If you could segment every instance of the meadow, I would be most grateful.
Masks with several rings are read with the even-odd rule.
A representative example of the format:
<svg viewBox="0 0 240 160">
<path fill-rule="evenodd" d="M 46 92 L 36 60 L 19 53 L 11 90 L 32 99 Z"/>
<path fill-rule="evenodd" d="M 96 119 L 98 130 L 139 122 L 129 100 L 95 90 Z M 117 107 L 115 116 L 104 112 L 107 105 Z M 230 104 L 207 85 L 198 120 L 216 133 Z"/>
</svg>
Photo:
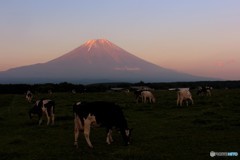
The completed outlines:
<svg viewBox="0 0 240 160">
<path fill-rule="evenodd" d="M 215 89 L 211 97 L 197 96 L 196 91 L 192 91 L 195 104 L 191 106 L 176 107 L 176 91 L 160 90 L 153 91 L 157 101 L 155 104 L 144 104 L 135 102 L 133 93 L 113 92 L 79 93 L 75 94 L 69 93 L 38 94 L 34 98 L 48 98 L 53 99 L 56 103 L 56 124 L 53 126 L 46 126 L 46 118 L 41 126 L 38 126 L 37 117 L 31 120 L 28 118 L 28 111 L 32 105 L 26 101 L 24 94 L 0 94 L 0 159 L 5 160 L 97 160 L 172 160 L 176 159 L 181 160 L 195 160 L 214 159 L 210 157 L 210 151 L 221 152 L 236 152 L 240 153 L 240 89 Z M 73 122 L 72 103 L 79 101 L 94 101 L 99 100 L 113 101 L 117 103 L 121 106 L 131 128 L 133 128 L 131 145 L 124 147 L 120 134 L 116 131 L 113 132 L 114 143 L 110 145 L 106 145 L 105 138 L 106 133 L 104 128 L 92 128 L 90 137 L 94 147 L 93 149 L 89 149 L 82 133 L 79 139 L 79 147 L 77 150 L 73 145 L 74 140 L 73 133 Z M 222 159 L 238 159 L 239 157 L 219 157 Z"/>
</svg>

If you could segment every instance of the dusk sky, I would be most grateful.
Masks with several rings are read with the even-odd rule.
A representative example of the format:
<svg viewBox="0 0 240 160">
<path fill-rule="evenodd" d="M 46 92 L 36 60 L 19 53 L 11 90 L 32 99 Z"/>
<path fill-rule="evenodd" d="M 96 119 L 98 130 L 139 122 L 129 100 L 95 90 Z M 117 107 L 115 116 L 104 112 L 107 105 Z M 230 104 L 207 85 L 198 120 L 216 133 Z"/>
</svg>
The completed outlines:
<svg viewBox="0 0 240 160">
<path fill-rule="evenodd" d="M 160 66 L 195 75 L 221 78 L 227 80 L 240 80 L 240 0 L 118 0 L 21 0 L 0 0 L 0 72 L 15 67 L 46 62 L 56 58 L 78 47 L 89 40 L 102 38 L 108 40 L 134 55 Z"/>
</svg>

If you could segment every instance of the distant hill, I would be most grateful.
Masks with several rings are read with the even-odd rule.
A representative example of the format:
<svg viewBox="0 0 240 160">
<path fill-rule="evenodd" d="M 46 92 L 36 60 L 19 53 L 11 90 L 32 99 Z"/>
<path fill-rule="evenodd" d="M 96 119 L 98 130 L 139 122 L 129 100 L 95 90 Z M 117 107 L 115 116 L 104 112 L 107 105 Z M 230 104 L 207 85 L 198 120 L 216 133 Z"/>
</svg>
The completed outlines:
<svg viewBox="0 0 240 160">
<path fill-rule="evenodd" d="M 179 72 L 156 65 L 137 57 L 105 39 L 98 39 L 94 40 L 90 40 L 72 51 L 62 56 L 47 62 L 31 65 L 19 67 L 0 72 L 0 83 L 57 83 L 61 82 L 80 83 L 86 84 L 87 83 L 116 82 L 137 82 L 141 81 L 148 82 L 169 82 L 192 81 L 200 81 L 217 80 L 209 77 L 201 77 Z"/>
</svg>

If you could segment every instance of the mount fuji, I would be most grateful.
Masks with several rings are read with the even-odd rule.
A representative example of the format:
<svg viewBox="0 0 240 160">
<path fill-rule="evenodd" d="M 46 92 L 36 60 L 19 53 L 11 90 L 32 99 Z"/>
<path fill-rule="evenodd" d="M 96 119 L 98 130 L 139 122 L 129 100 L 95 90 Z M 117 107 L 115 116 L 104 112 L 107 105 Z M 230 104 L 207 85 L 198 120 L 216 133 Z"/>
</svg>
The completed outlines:
<svg viewBox="0 0 240 160">
<path fill-rule="evenodd" d="M 44 63 L 37 64 L 19 67 L 0 72 L 0 83 L 57 83 L 61 82 L 80 83 L 89 83 L 112 82 L 137 82 L 141 81 L 148 82 L 168 82 L 191 81 L 197 81 L 214 80 L 213 78 L 196 76 L 185 73 L 178 72 L 173 70 L 162 67 L 146 61 L 128 52 L 109 41 L 104 39 L 97 39 L 95 40 L 90 40 L 79 47 L 57 58 Z"/>
</svg>

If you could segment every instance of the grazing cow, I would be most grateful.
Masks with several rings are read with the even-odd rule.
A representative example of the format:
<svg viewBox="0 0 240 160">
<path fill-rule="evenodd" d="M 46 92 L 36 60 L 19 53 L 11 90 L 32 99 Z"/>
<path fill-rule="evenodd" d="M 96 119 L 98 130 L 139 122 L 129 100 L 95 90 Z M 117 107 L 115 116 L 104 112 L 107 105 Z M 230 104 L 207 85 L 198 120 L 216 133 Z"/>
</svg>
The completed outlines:
<svg viewBox="0 0 240 160">
<path fill-rule="evenodd" d="M 91 142 L 89 137 L 90 135 L 90 129 L 92 124 L 94 125 L 101 126 L 106 128 L 107 132 L 106 142 L 110 145 L 112 141 L 113 143 L 112 135 L 112 131 L 113 127 L 115 127 L 120 130 L 120 131 L 126 146 L 130 143 L 130 139 L 131 131 L 128 127 L 127 121 L 126 120 L 120 107 L 114 103 L 110 102 L 101 101 L 98 101 L 94 102 L 79 102 L 73 105 L 73 110 L 75 118 L 74 119 L 74 137 L 75 139 L 74 144 L 77 148 L 78 146 L 78 142 L 79 132 L 82 131 L 84 132 L 84 135 L 88 145 L 90 148 L 94 148 Z"/>
<path fill-rule="evenodd" d="M 54 115 L 55 105 L 54 101 L 47 99 L 40 99 L 42 100 L 37 100 L 33 107 L 33 108 L 30 109 L 29 114 L 30 119 L 31 119 L 33 114 L 37 114 L 39 119 L 39 125 L 41 125 L 43 118 L 43 114 L 45 114 L 47 118 L 47 124 L 48 126 L 51 120 L 51 122 L 52 126 L 54 123 Z"/>
<path fill-rule="evenodd" d="M 148 98 L 149 102 L 150 103 L 155 103 L 156 100 L 155 99 L 154 95 L 149 91 L 143 91 L 141 92 L 142 102 L 146 103 Z"/>
<path fill-rule="evenodd" d="M 33 95 L 31 91 L 29 89 L 26 94 L 26 98 L 28 102 L 31 102 L 33 97 Z"/>
<path fill-rule="evenodd" d="M 148 99 L 149 103 L 155 103 L 156 100 L 155 99 L 154 95 L 149 91 L 142 90 L 138 90 L 134 92 L 135 98 L 138 104 L 139 100 L 140 100 L 144 103 L 148 102 L 147 101 Z"/>
<path fill-rule="evenodd" d="M 183 101 L 186 101 L 186 105 L 188 106 L 188 102 L 190 99 L 192 105 L 193 103 L 193 101 L 191 93 L 188 89 L 181 89 L 177 91 L 177 107 L 178 105 L 182 106 Z"/>
<path fill-rule="evenodd" d="M 198 87 L 197 95 L 204 96 L 204 95 L 209 96 L 211 96 L 211 93 L 212 87 L 206 86 L 202 87 Z"/>
</svg>

